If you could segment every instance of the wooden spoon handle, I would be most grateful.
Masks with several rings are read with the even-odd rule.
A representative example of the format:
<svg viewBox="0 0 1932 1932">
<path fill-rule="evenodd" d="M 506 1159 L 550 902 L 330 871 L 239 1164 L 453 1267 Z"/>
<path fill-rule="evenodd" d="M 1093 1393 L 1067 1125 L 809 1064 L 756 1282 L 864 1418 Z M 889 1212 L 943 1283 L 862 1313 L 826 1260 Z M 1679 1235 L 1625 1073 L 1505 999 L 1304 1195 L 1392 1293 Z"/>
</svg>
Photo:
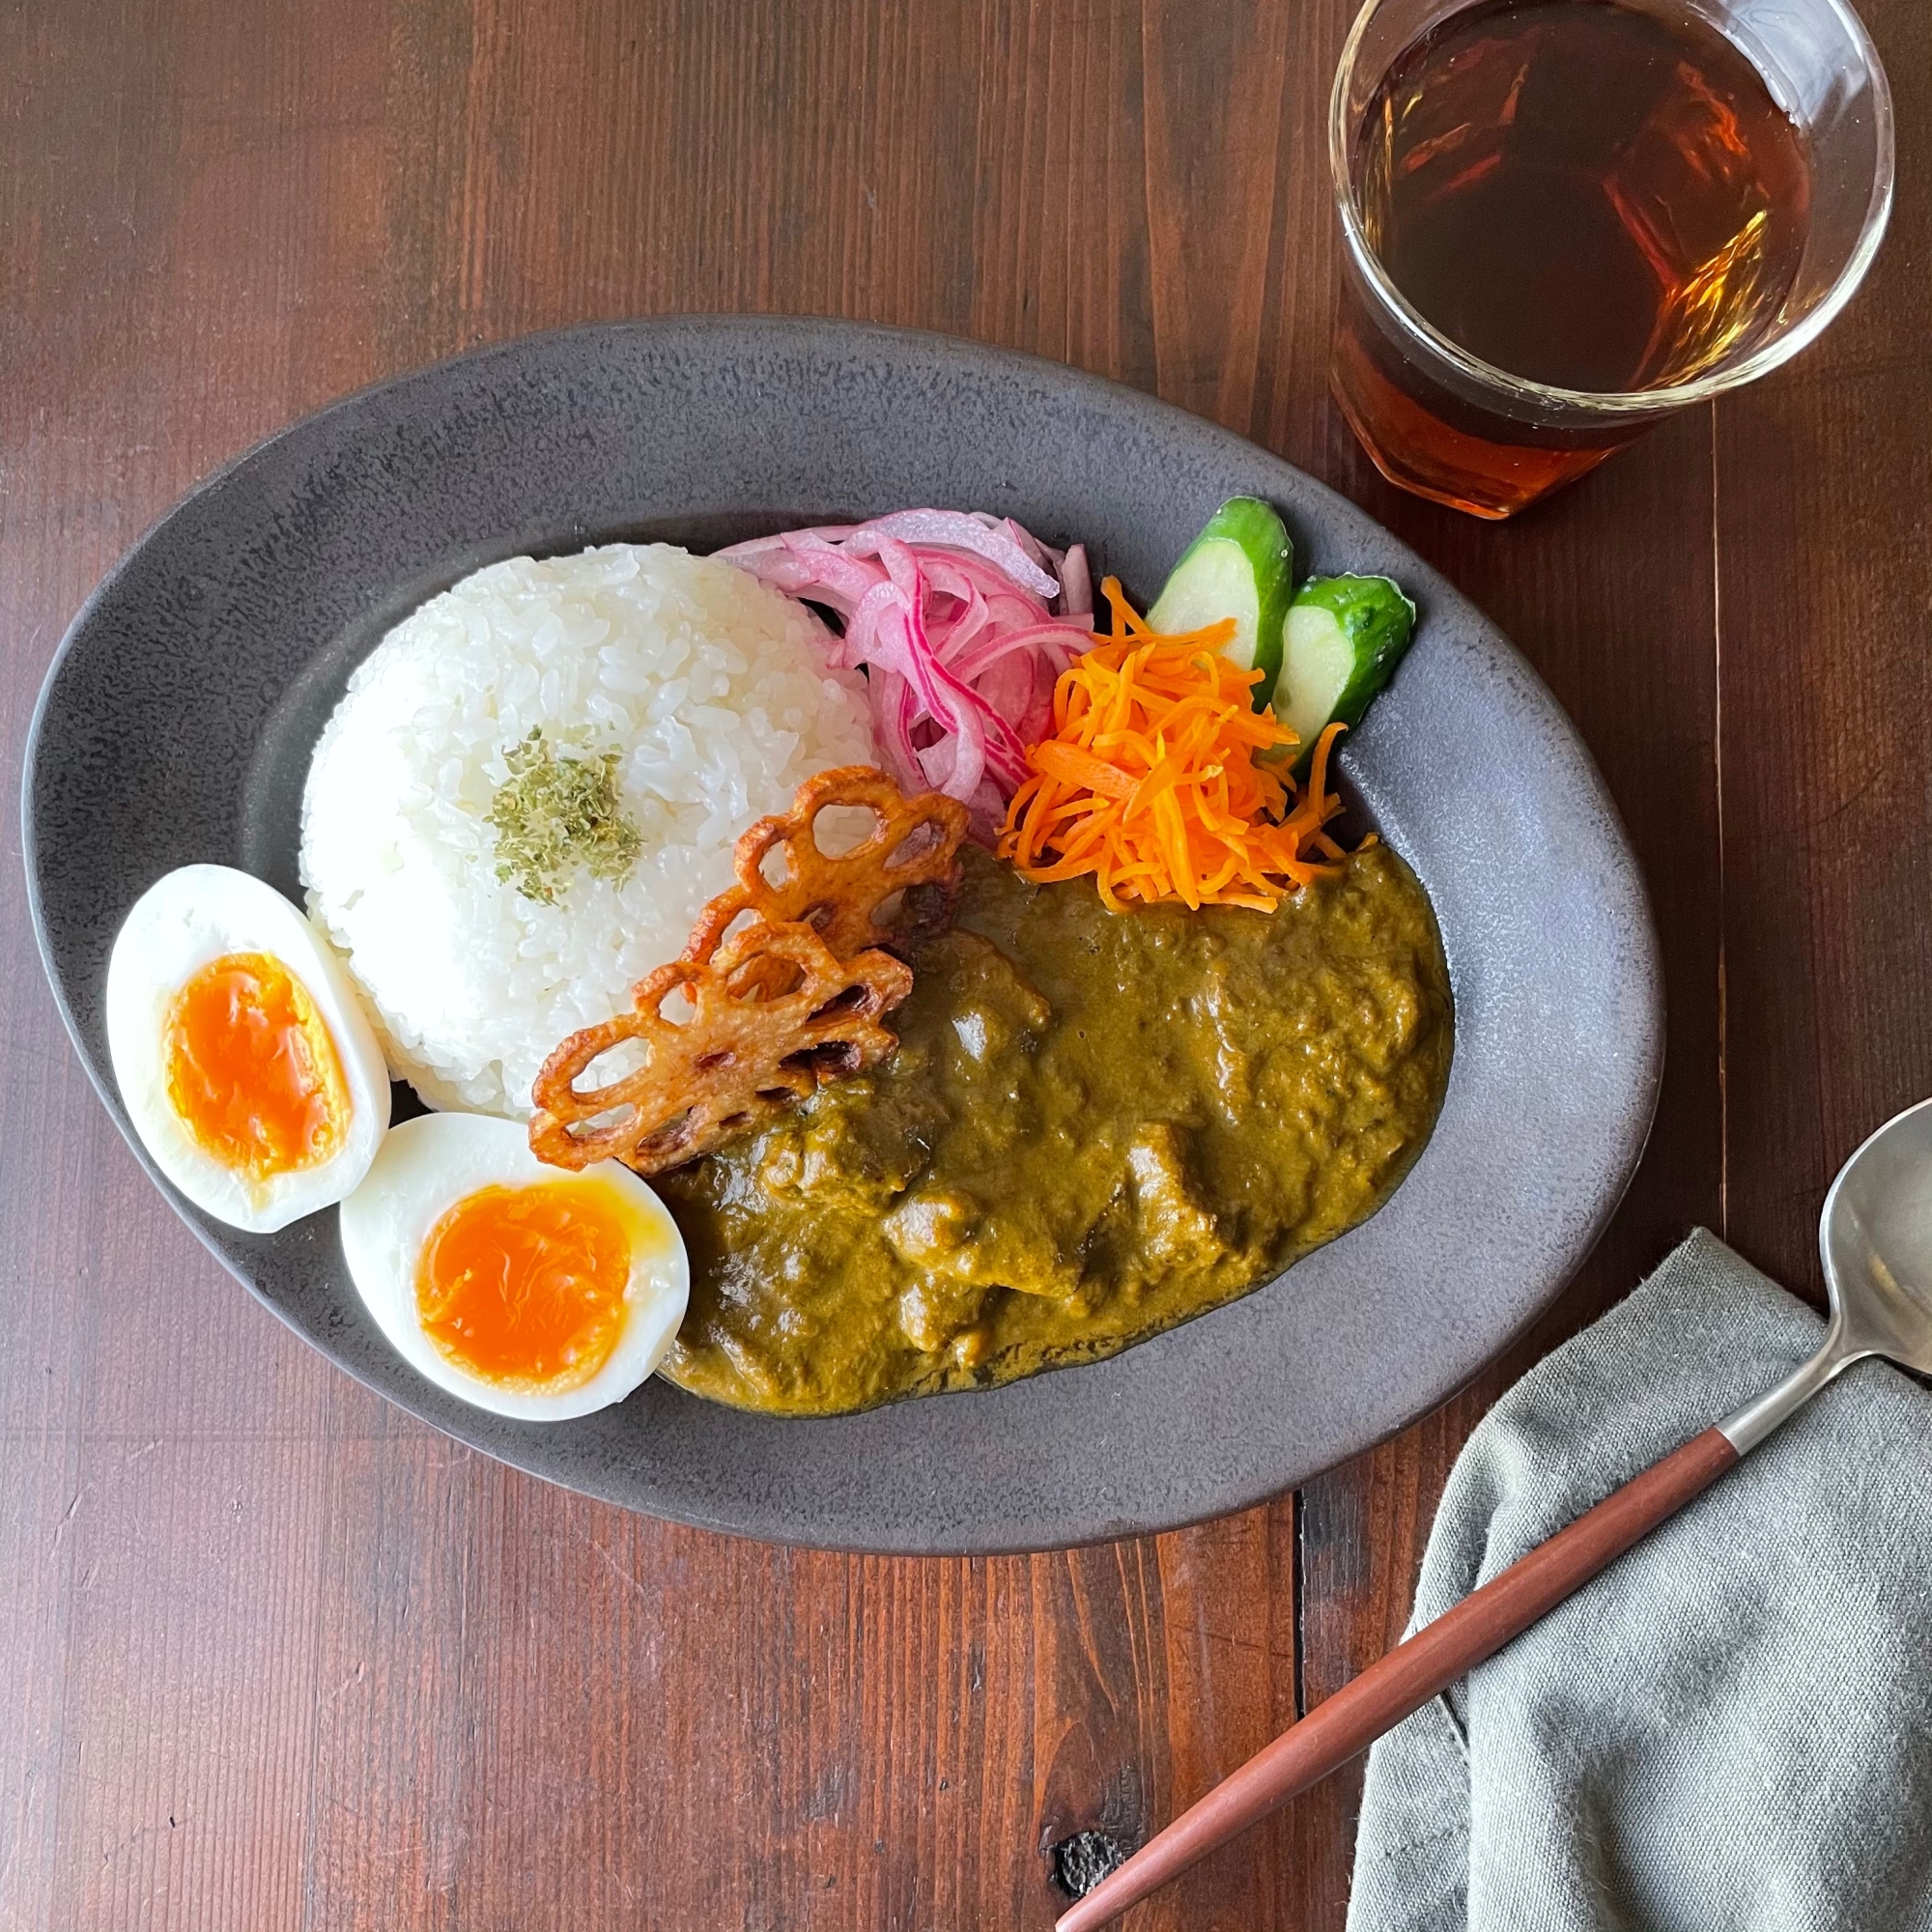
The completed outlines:
<svg viewBox="0 0 1932 1932">
<path fill-rule="evenodd" d="M 1057 1920 L 1056 1932 L 1091 1932 L 1349 1759 L 1519 1634 L 1707 1487 L 1738 1460 L 1738 1449 L 1714 1426 L 1633 1480 L 1366 1669 L 1215 1787 Z"/>
</svg>

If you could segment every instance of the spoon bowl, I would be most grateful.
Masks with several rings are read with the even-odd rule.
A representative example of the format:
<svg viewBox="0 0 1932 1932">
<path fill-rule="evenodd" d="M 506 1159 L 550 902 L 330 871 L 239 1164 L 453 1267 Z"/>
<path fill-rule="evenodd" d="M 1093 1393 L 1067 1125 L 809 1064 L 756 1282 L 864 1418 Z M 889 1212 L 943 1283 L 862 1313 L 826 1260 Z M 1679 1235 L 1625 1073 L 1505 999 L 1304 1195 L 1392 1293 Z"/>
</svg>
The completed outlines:
<svg viewBox="0 0 1932 1932">
<path fill-rule="evenodd" d="M 1922 1374 L 1932 1374 L 1932 1099 L 1904 1111 L 1874 1133 L 1845 1163 L 1827 1196 L 1821 1215 L 1820 1248 L 1835 1329 L 1856 1356 L 1875 1352 Z"/>
<path fill-rule="evenodd" d="M 1831 1308 L 1829 1332 L 1817 1353 L 1781 1383 L 1718 1426 L 1740 1456 L 1752 1448 L 1851 1363 L 1877 1354 L 1918 1373 L 1932 1374 L 1932 1099 L 1905 1110 L 1875 1131 L 1846 1161 L 1829 1190 L 1820 1216 L 1820 1251 Z"/>
</svg>

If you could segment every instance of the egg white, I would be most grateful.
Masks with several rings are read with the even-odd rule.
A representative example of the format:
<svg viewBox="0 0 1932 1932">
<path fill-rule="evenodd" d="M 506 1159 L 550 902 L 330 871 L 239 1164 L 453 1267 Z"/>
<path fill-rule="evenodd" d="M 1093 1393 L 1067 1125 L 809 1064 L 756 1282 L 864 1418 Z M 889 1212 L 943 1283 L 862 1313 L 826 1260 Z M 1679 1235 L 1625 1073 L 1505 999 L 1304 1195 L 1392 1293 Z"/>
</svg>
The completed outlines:
<svg viewBox="0 0 1932 1932">
<path fill-rule="evenodd" d="M 619 1193 L 657 1240 L 634 1256 L 622 1330 L 607 1362 L 576 1388 L 552 1394 L 505 1389 L 469 1374 L 444 1354 L 421 1327 L 415 1286 L 420 1254 L 438 1221 L 463 1199 L 488 1186 L 521 1187 L 568 1178 L 531 1154 L 524 1125 L 494 1117 L 447 1113 L 409 1120 L 391 1130 L 361 1186 L 342 1206 L 339 1219 L 344 1255 L 362 1300 L 391 1345 L 426 1378 L 466 1402 L 510 1418 L 536 1421 L 563 1420 L 586 1414 L 624 1399 L 654 1372 L 669 1348 L 685 1313 L 689 1285 L 688 1256 L 674 1221 L 648 1184 L 619 1163 L 606 1160 L 582 1171 Z"/>
<path fill-rule="evenodd" d="M 265 882 L 226 866 L 195 865 L 165 874 L 138 899 L 121 927 L 109 960 L 104 1015 L 110 1055 L 124 1105 L 144 1146 L 170 1181 L 203 1210 L 245 1232 L 268 1233 L 341 1201 L 362 1180 L 381 1145 L 389 1121 L 390 1084 L 382 1049 L 346 973 L 301 912 Z M 182 986 L 200 969 L 230 953 L 270 954 L 304 985 L 335 1046 L 350 1102 L 350 1121 L 337 1152 L 314 1166 L 258 1180 L 225 1166 L 195 1140 L 168 1097 L 165 1038 L 170 1009 Z"/>
</svg>

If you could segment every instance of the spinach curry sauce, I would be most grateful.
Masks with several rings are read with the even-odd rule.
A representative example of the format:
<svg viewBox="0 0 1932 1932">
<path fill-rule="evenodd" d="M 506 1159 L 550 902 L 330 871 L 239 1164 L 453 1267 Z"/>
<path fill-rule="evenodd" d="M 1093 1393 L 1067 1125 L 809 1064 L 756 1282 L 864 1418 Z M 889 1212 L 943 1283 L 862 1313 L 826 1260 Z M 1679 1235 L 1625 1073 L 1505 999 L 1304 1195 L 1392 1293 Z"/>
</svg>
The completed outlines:
<svg viewBox="0 0 1932 1932">
<path fill-rule="evenodd" d="M 900 1048 L 870 1074 L 823 1087 L 795 1116 L 657 1182 L 691 1249 L 691 1306 L 664 1372 L 689 1391 L 738 1406 L 795 1415 L 846 1411 L 911 1395 L 993 1383 L 1104 1356 L 1239 1295 L 1374 1211 L 1427 1138 L 1446 1081 L 1453 1036 L 1446 968 L 1428 901 L 1404 863 L 1374 845 L 1272 913 L 1160 906 L 1109 915 L 1088 880 L 1037 887 L 971 847 L 954 925 L 917 952 L 915 990 L 893 1018 Z"/>
</svg>

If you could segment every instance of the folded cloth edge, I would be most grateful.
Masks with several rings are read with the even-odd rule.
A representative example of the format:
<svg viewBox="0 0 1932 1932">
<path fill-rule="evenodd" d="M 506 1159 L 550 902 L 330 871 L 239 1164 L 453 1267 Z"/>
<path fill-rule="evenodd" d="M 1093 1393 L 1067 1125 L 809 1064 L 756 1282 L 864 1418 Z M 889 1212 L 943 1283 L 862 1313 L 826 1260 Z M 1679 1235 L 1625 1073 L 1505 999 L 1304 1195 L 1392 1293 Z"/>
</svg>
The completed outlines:
<svg viewBox="0 0 1932 1932">
<path fill-rule="evenodd" d="M 1678 1790 L 1663 1736 L 1628 1736 L 1615 1686 L 1563 1684 L 1562 1647 L 1547 1628 L 1540 1664 L 1533 1632 L 1377 1745 L 1365 1779 L 1350 1932 L 1451 1932 L 1500 1925 L 1607 1928 L 1681 1922 L 1646 1914 L 1653 1888 L 1642 1848 L 1621 1847 L 1617 1832 L 1635 1818 L 1658 1822 L 1616 1779 L 1644 1776 L 1646 1751 L 1662 1752 L 1650 1794 Z M 1422 1563 L 1410 1631 L 1431 1621 L 1640 1470 L 1762 1390 L 1817 1346 L 1821 1318 L 1699 1228 L 1630 1297 L 1526 1373 L 1483 1419 L 1451 1472 Z M 1608 1624 L 1641 1622 L 1653 1606 L 1624 1604 L 1623 1593 L 1667 1578 L 1655 1613 L 1673 1643 L 1714 1648 L 1719 1698 L 1734 1691 L 1722 1621 L 1701 1630 L 1681 1604 L 1705 1590 L 1696 1513 L 1725 1524 L 1712 1560 L 1748 1566 L 1753 1537 L 1784 1524 L 1785 1511 L 1721 1493 L 1735 1474 L 1653 1538 L 1668 1551 L 1634 1551 L 1554 1614 L 1597 1638 Z M 1793 1926 L 1840 1922 L 1842 1878 L 1806 1867 L 1770 1916 L 1738 1918 L 1724 1878 L 1688 1887 L 1684 1924 Z M 1497 1806 L 1519 1807 L 1560 1752 L 1536 1731 L 1562 1722 L 1579 1731 L 1571 1799 L 1604 1814 L 1589 1843 L 1563 1829 L 1537 1833 Z M 1932 1404 L 1905 1376 L 1874 1364 L 1852 1372 L 1884 1406 L 1903 1440 L 1913 1422 L 1932 1422 Z M 1885 1557 L 1908 1623 L 1921 1593 L 1932 1598 L 1932 1548 L 1922 1560 L 1909 1551 Z M 1932 1924 L 1932 1889 L 1905 1873 L 1886 1896 L 1889 1924 Z M 1819 1779 L 1801 1753 L 1767 1771 L 1767 1784 Z M 1585 1743 L 1618 1768 L 1594 1789 Z M 1839 1548 L 1843 1583 L 1856 1589 L 1857 1543 Z M 1580 1867 L 1512 1875 L 1512 1863 L 1562 1864 Z M 1756 1453 L 1801 1467 L 1773 1445 Z M 1881 1685 L 1872 1694 L 1898 1703 L 1900 1691 Z M 1481 1719 L 1468 1737 L 1472 1694 Z M 1732 1889 L 1749 1895 L 1747 1874 Z"/>
</svg>

